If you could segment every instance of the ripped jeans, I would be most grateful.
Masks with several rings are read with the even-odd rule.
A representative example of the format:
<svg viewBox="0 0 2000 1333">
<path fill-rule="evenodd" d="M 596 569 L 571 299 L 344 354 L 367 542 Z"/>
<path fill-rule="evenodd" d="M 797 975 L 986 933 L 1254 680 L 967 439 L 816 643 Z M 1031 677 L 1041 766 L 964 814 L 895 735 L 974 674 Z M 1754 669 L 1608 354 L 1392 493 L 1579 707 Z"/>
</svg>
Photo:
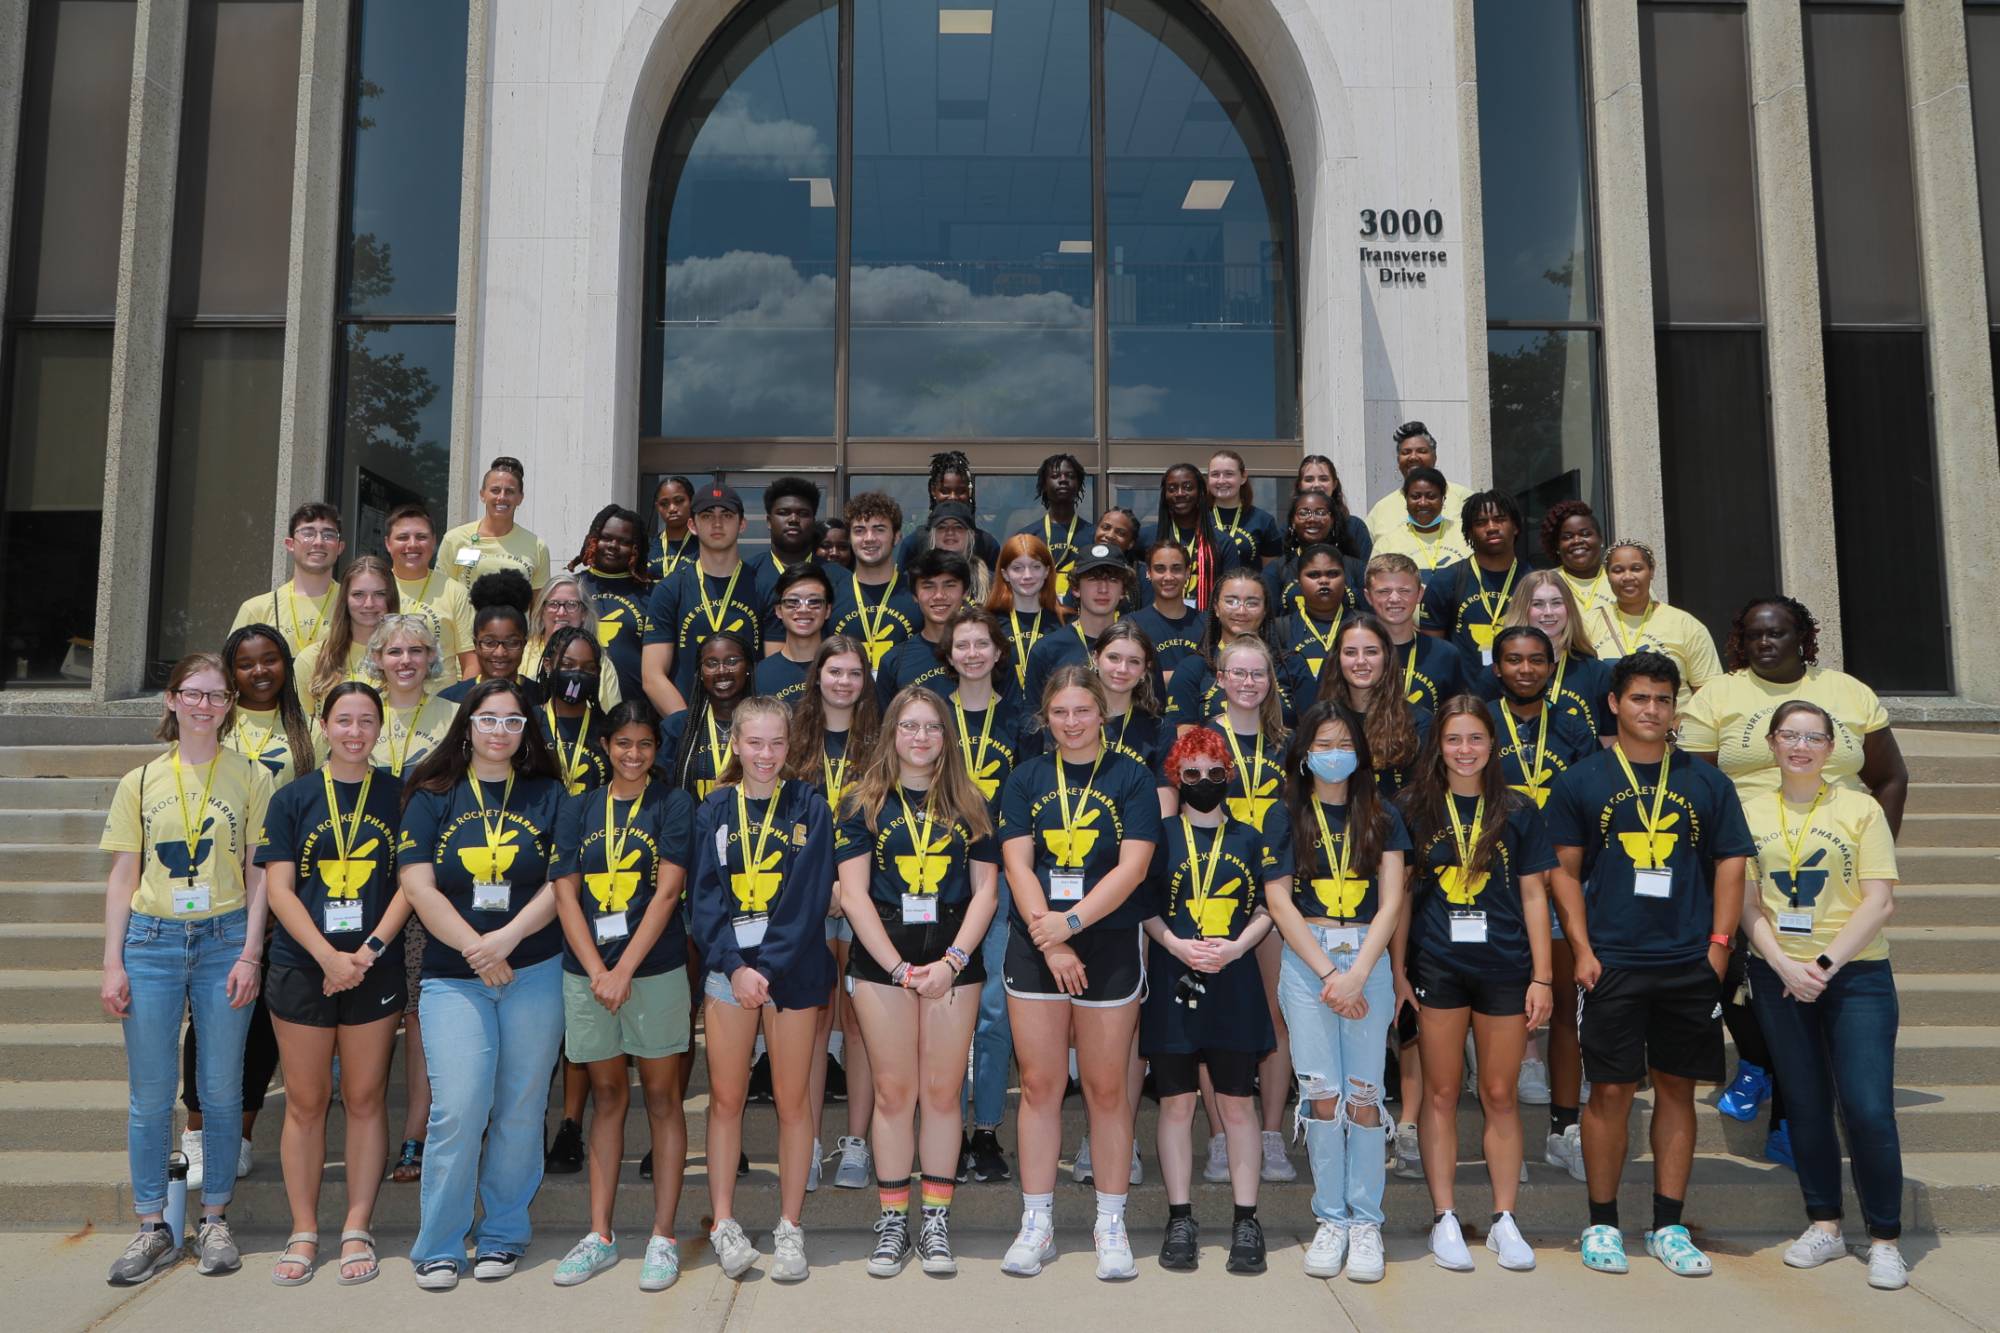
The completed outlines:
<svg viewBox="0 0 2000 1333">
<path fill-rule="evenodd" d="M 1381 1224 L 1386 1169 L 1383 1125 L 1389 1121 L 1381 1106 L 1388 1030 L 1395 1012 L 1392 964 L 1385 949 L 1364 986 L 1368 1014 L 1358 1021 L 1341 1018 L 1320 1000 L 1321 983 L 1310 966 L 1287 946 L 1282 956 L 1277 998 L 1290 1032 L 1291 1061 L 1300 1087 L 1294 1132 L 1303 1127 L 1314 1181 L 1313 1213 L 1320 1221 Z M 1349 971 L 1359 956 L 1353 952 L 1332 952 L 1333 928 L 1309 925 L 1339 971 Z M 1358 1124 L 1351 1116 L 1350 1107 L 1375 1106 L 1375 1125 Z M 1317 1115 L 1312 1102 L 1338 1098 L 1338 1106 L 1330 1118 Z"/>
</svg>

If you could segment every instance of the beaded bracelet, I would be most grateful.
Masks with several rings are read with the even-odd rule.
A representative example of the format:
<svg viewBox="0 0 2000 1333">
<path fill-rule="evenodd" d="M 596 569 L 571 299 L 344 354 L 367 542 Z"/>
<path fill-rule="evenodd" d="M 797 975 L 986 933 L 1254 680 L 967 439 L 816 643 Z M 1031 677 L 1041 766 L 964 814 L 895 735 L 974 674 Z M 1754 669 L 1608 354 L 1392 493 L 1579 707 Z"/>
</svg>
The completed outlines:
<svg viewBox="0 0 2000 1333">
<path fill-rule="evenodd" d="M 891 982 L 899 987 L 908 987 L 908 978 L 912 969 L 911 965 L 906 961 L 898 963 L 891 973 Z"/>
<path fill-rule="evenodd" d="M 957 946 L 953 945 L 948 947 L 945 953 L 946 960 L 952 964 L 955 973 L 962 973 L 969 964 L 970 958 L 967 952 Z"/>
</svg>

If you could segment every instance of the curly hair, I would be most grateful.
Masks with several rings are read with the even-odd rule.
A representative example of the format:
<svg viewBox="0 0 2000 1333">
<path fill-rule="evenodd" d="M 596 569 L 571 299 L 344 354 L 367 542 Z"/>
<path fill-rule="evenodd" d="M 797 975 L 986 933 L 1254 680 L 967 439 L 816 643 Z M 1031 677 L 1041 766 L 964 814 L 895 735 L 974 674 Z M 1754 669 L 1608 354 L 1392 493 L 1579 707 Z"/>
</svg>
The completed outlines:
<svg viewBox="0 0 2000 1333">
<path fill-rule="evenodd" d="M 1562 527 L 1572 517 L 1580 516 L 1587 517 L 1603 542 L 1603 532 L 1590 505 L 1580 499 L 1567 499 L 1552 505 L 1545 514 L 1539 529 L 1539 547 L 1552 566 L 1560 564 L 1559 544 Z"/>
<path fill-rule="evenodd" d="M 1808 666 L 1817 665 L 1819 652 L 1819 623 L 1811 611 L 1800 601 L 1780 593 L 1755 598 L 1743 605 L 1733 618 L 1725 646 L 1725 669 L 1731 671 L 1743 670 L 1750 665 L 1745 638 L 1745 630 L 1748 619 L 1755 610 L 1767 606 L 1777 606 L 1790 615 L 1799 636 L 1800 659 Z"/>
<path fill-rule="evenodd" d="M 965 478 L 968 492 L 976 495 L 976 480 L 968 457 L 962 450 L 947 450 L 931 454 L 927 486 L 929 493 L 934 497 L 945 476 L 955 472 Z"/>
<path fill-rule="evenodd" d="M 606 523 L 615 519 L 628 522 L 639 537 L 635 545 L 635 553 L 629 572 L 642 589 L 650 586 L 650 579 L 645 568 L 644 549 L 646 529 L 645 522 L 637 512 L 628 507 L 612 502 L 602 507 L 592 519 L 577 553 L 564 567 L 572 572 L 595 566 L 597 544 Z"/>
<path fill-rule="evenodd" d="M 1036 500 L 1047 508 L 1047 485 L 1056 468 L 1066 465 L 1074 469 L 1081 483 L 1087 483 L 1089 474 L 1079 459 L 1071 453 L 1058 453 L 1046 457 L 1037 469 L 1034 490 Z"/>
<path fill-rule="evenodd" d="M 1190 758 L 1215 764 L 1224 769 L 1226 779 L 1234 779 L 1234 764 L 1220 732 L 1203 726 L 1181 734 L 1173 743 L 1162 764 L 1162 772 L 1170 784 L 1177 783 L 1182 765 Z"/>
</svg>

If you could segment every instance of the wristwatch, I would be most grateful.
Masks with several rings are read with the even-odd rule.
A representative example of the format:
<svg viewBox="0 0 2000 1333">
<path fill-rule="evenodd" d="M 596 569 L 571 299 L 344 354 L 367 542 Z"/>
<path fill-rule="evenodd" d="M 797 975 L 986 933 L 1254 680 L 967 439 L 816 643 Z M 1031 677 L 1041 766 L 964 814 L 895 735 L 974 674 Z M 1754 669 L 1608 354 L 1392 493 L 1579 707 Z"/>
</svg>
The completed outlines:
<svg viewBox="0 0 2000 1333">
<path fill-rule="evenodd" d="M 364 940 L 364 944 L 379 958 L 386 950 L 386 943 L 372 934 Z"/>
<path fill-rule="evenodd" d="M 1822 953 L 1814 960 L 1822 972 L 1831 976 L 1838 966 L 1829 954 Z"/>
<path fill-rule="evenodd" d="M 1084 924 L 1076 913 L 1072 912 L 1065 916 L 1066 925 L 1073 934 L 1079 934 L 1084 928 Z"/>
</svg>

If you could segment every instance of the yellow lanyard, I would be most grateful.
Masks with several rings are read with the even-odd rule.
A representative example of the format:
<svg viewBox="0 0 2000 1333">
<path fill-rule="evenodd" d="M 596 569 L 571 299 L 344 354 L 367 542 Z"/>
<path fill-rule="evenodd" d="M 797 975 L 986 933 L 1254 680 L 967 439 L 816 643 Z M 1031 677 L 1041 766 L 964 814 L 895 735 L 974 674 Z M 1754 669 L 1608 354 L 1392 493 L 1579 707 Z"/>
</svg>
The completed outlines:
<svg viewBox="0 0 2000 1333">
<path fill-rule="evenodd" d="M 1233 546 L 1238 538 L 1242 533 L 1241 522 L 1242 516 L 1247 506 L 1239 506 L 1234 512 L 1227 526 L 1223 531 Z"/>
<path fill-rule="evenodd" d="M 1124 740 L 1133 711 L 1128 703 L 1126 711 L 1120 715 L 1120 732 L 1115 741 L 1111 740 L 1108 735 L 1108 719 L 1102 729 L 1105 735 L 1109 747 L 1131 755 L 1125 748 Z"/>
<path fill-rule="evenodd" d="M 1059 752 L 1055 757 L 1055 786 L 1063 828 L 1068 831 L 1073 827 L 1071 808 L 1065 777 L 1065 763 Z M 1095 776 L 1106 751 L 1101 747 L 1099 754 L 1093 762 L 1089 776 L 1078 793 L 1077 810 L 1081 814 L 1086 809 L 1086 798 L 1091 794 Z"/>
<path fill-rule="evenodd" d="M 903 813 L 906 832 L 913 838 L 916 875 L 910 891 L 917 893 L 936 893 L 936 888 L 930 884 L 925 872 L 931 845 L 931 836 L 934 824 L 934 815 L 927 797 L 923 824 L 920 829 L 899 786 L 897 796 Z"/>
<path fill-rule="evenodd" d="M 252 734 L 245 720 L 245 712 L 239 709 L 234 728 L 234 733 L 239 745 L 248 747 L 238 751 L 254 761 L 261 761 L 266 746 L 272 738 L 282 719 L 280 714 L 274 710 L 271 725 L 253 739 L 248 739 Z"/>
<path fill-rule="evenodd" d="M 1254 736 L 1254 760 L 1247 764 L 1237 739 L 1225 716 L 1221 728 L 1229 744 L 1239 775 L 1243 777 L 1245 797 L 1255 800 L 1261 788 L 1261 777 L 1265 762 L 1265 755 L 1262 745 L 1261 731 Z"/>
<path fill-rule="evenodd" d="M 1202 554 L 1201 530 L 1198 522 L 1192 540 L 1182 533 L 1177 522 L 1169 519 L 1170 528 L 1173 540 L 1188 552 L 1190 560 L 1189 583 L 1196 591 L 1198 601 L 1201 584 Z"/>
<path fill-rule="evenodd" d="M 1667 789 L 1668 767 L 1672 750 L 1663 750 L 1658 781 L 1650 814 L 1646 809 L 1643 799 L 1640 795 L 1640 782 L 1620 745 L 1614 743 L 1613 751 L 1626 777 L 1632 786 L 1639 816 L 1649 839 L 1656 835 L 1659 828 Z"/>
<path fill-rule="evenodd" d="M 565 751 L 553 702 L 544 705 L 552 743 L 556 753 L 563 783 L 566 789 L 580 775 L 589 731 L 591 706 L 587 704 L 579 726 L 577 740 Z"/>
<path fill-rule="evenodd" d="M 176 744 L 172 762 L 178 805 L 183 823 L 183 835 L 187 852 L 188 880 L 194 883 L 199 858 L 197 852 L 202 832 L 202 818 L 207 809 L 220 752 L 208 762 L 199 802 L 191 812 L 188 806 L 182 778 L 182 767 L 179 748 Z"/>
<path fill-rule="evenodd" d="M 1558 571 L 1577 603 L 1579 610 L 1587 610 L 1598 602 L 1601 592 L 1607 591 L 1607 581 L 1602 569 L 1588 582 L 1581 586 L 1559 567 Z"/>
<path fill-rule="evenodd" d="M 726 618 L 735 587 L 745 565 L 739 558 L 727 581 L 719 604 L 712 602 L 706 591 L 706 573 L 697 566 L 694 577 L 700 601 L 700 610 L 713 633 L 721 633 L 723 628 L 722 621 Z"/>
<path fill-rule="evenodd" d="M 1414 637 L 1409 644 L 1409 649 L 1403 674 L 1403 687 L 1406 697 L 1410 695 L 1411 688 L 1414 681 L 1417 662 L 1419 641 Z"/>
<path fill-rule="evenodd" d="M 317 603 L 317 615 L 311 635 L 306 634 L 300 608 L 300 600 L 295 581 L 287 584 L 292 613 L 295 646 L 295 653 L 301 652 L 318 640 L 327 625 L 328 608 L 339 585 L 331 585 Z M 274 618 L 277 609 L 274 596 Z"/>
<path fill-rule="evenodd" d="M 1040 636 L 1041 614 L 1037 613 L 1033 625 L 1033 633 L 1024 644 L 1022 630 L 1017 610 L 1010 607 L 1009 613 L 1011 638 L 1014 650 L 1014 668 L 1017 678 L 1017 684 L 1024 687 L 1026 682 L 1028 652 Z"/>
<path fill-rule="evenodd" d="M 1180 818 L 1188 851 L 1187 865 L 1191 874 L 1191 893 L 1188 902 L 1191 917 L 1199 932 L 1205 917 L 1204 910 L 1221 857 L 1227 823 L 1217 824 L 1205 874 L 1202 869 L 1192 824 L 1184 813 Z"/>
<path fill-rule="evenodd" d="M 952 701 L 958 728 L 959 742 L 965 758 L 975 779 L 984 772 L 984 756 L 988 747 L 993 716 L 997 711 L 999 701 L 997 697 L 990 701 L 984 714 L 976 752 L 970 741 L 965 713 L 959 695 L 953 694 Z"/>
<path fill-rule="evenodd" d="M 605 848 L 606 870 L 614 873 L 620 870 L 625 842 L 644 800 L 650 781 L 649 777 L 643 779 L 640 791 L 632 801 L 621 830 L 615 823 L 615 802 L 610 784 L 606 783 L 605 826 Z"/>
<path fill-rule="evenodd" d="M 823 752 L 821 761 L 829 806 L 836 816 L 838 815 L 845 776 L 849 762 L 844 756 L 837 760 L 827 758 Z"/>
<path fill-rule="evenodd" d="M 1458 818 L 1455 798 L 1447 791 L 1445 804 L 1458 854 L 1458 866 L 1461 872 L 1461 882 L 1470 872 L 1473 855 L 1483 828 L 1484 796 L 1480 796 L 1476 803 L 1469 834 Z"/>
<path fill-rule="evenodd" d="M 1079 518 L 1073 514 L 1068 524 L 1062 545 L 1070 558 L 1057 560 L 1058 567 L 1072 563 L 1074 555 L 1074 538 Z M 1053 559 L 1056 545 L 1049 515 L 1045 512 L 1043 519 L 1045 543 L 1050 549 Z"/>
<path fill-rule="evenodd" d="M 410 742 L 415 732 L 423 707 L 421 703 L 413 709 L 403 732 L 401 745 L 397 745 L 396 730 L 396 708 L 388 709 L 390 729 L 389 742 L 390 769 L 395 777 L 401 777 Z"/>
<path fill-rule="evenodd" d="M 361 784 L 358 800 L 349 819 L 346 831 L 342 832 L 342 817 L 338 805 L 335 781 L 329 767 L 322 770 L 336 856 L 344 863 L 350 859 L 350 850 L 359 834 L 361 821 L 365 812 L 372 784 L 373 770 L 369 769 Z"/>
<path fill-rule="evenodd" d="M 1299 621 L 1314 641 L 1318 643 L 1327 657 L 1332 655 L 1332 646 L 1345 616 L 1338 614 L 1327 634 L 1321 635 L 1315 627 L 1315 623 L 1307 611 L 1305 599 L 1301 596 L 1294 599 Z"/>
<path fill-rule="evenodd" d="M 868 613 L 869 609 L 863 591 L 863 586 L 857 578 L 854 583 L 854 593 L 856 605 L 856 614 L 863 629 L 863 642 L 873 644 L 881 639 L 887 604 L 892 596 L 899 577 L 899 571 L 892 570 L 891 577 L 881 598 L 876 605 L 872 624 Z"/>
<path fill-rule="evenodd" d="M 1660 604 L 1656 601 L 1650 601 L 1631 637 L 1626 636 L 1622 620 L 1623 613 L 1614 605 L 1602 608 L 1604 616 L 1625 655 L 1629 656 L 1638 650 L 1638 645 L 1643 643 L 1647 624 Z"/>
<path fill-rule="evenodd" d="M 502 836 L 505 831 L 507 806 L 510 799 L 515 775 L 510 771 L 503 789 L 503 797 L 497 811 L 491 812 L 498 818 L 489 818 L 489 812 L 484 797 L 482 783 L 476 776 L 468 774 L 468 779 L 478 805 L 481 824 L 485 834 L 487 850 L 493 854 L 492 862 L 497 872 Z"/>
<path fill-rule="evenodd" d="M 1320 846 L 1328 867 L 1333 873 L 1337 894 L 1345 895 L 1345 883 L 1351 877 L 1352 849 L 1344 828 L 1338 837 L 1331 832 L 1322 802 L 1315 798 L 1312 803 L 1320 835 Z M 1337 844 L 1337 858 L 1334 850 Z M 1348 919 L 1343 916 L 1334 919 Z"/>
<path fill-rule="evenodd" d="M 1547 695 L 1549 705 L 1559 705 L 1561 700 L 1562 686 L 1568 658 L 1566 653 L 1556 664 L 1554 674 Z"/>
<path fill-rule="evenodd" d="M 667 540 L 667 535 L 663 529 L 658 538 L 662 579 L 671 576 L 682 562 L 688 559 L 687 551 L 696 539 L 692 533 L 684 534 L 677 549 L 669 548 Z"/>
<path fill-rule="evenodd" d="M 436 574 L 435 569 L 426 569 L 418 594 L 404 595 L 403 600 L 405 604 L 414 603 L 429 605 L 431 600 L 428 594 L 430 585 Z M 399 580 L 399 584 L 408 580 Z"/>
<path fill-rule="evenodd" d="M 1512 712 L 1506 701 L 1502 699 L 1500 709 L 1527 785 L 1532 790 L 1539 790 L 1549 780 L 1546 765 L 1546 745 L 1552 704 L 1546 698 L 1541 706 L 1532 766 L 1523 754 L 1520 734 Z"/>
<path fill-rule="evenodd" d="M 1442 552 L 1443 530 L 1442 523 L 1438 529 L 1438 535 L 1426 540 L 1415 523 L 1406 519 L 1406 523 L 1417 544 L 1422 551 L 1426 569 L 1435 572 Z"/>
<path fill-rule="evenodd" d="M 722 773 L 728 766 L 733 756 L 733 735 L 726 741 L 720 738 L 712 712 L 704 714 L 708 738 L 710 755 L 714 765 L 714 774 L 719 779 Z"/>
<path fill-rule="evenodd" d="M 763 854 L 778 808 L 778 803 L 783 784 L 781 779 L 774 787 L 766 808 L 765 817 L 758 827 L 758 831 L 753 844 L 750 832 L 750 820 L 747 801 L 742 783 L 735 786 L 736 802 L 739 814 L 739 842 L 746 875 L 760 873 L 764 860 Z"/>
<path fill-rule="evenodd" d="M 1484 583 L 1484 570 L 1476 567 L 1474 571 L 1480 603 L 1487 616 L 1488 625 L 1498 626 L 1520 564 L 1516 560 L 1511 562 L 1506 576 L 1497 596 L 1497 602 L 1488 591 Z"/>
<path fill-rule="evenodd" d="M 1778 826 L 1781 840 L 1787 852 L 1789 861 L 1791 905 L 1796 909 L 1798 905 L 1799 871 L 1806 839 L 1810 831 L 1810 823 L 1827 788 L 1823 781 L 1818 787 L 1795 840 L 1787 831 L 1784 796 L 1782 790 L 1774 794 L 1778 804 Z"/>
</svg>

